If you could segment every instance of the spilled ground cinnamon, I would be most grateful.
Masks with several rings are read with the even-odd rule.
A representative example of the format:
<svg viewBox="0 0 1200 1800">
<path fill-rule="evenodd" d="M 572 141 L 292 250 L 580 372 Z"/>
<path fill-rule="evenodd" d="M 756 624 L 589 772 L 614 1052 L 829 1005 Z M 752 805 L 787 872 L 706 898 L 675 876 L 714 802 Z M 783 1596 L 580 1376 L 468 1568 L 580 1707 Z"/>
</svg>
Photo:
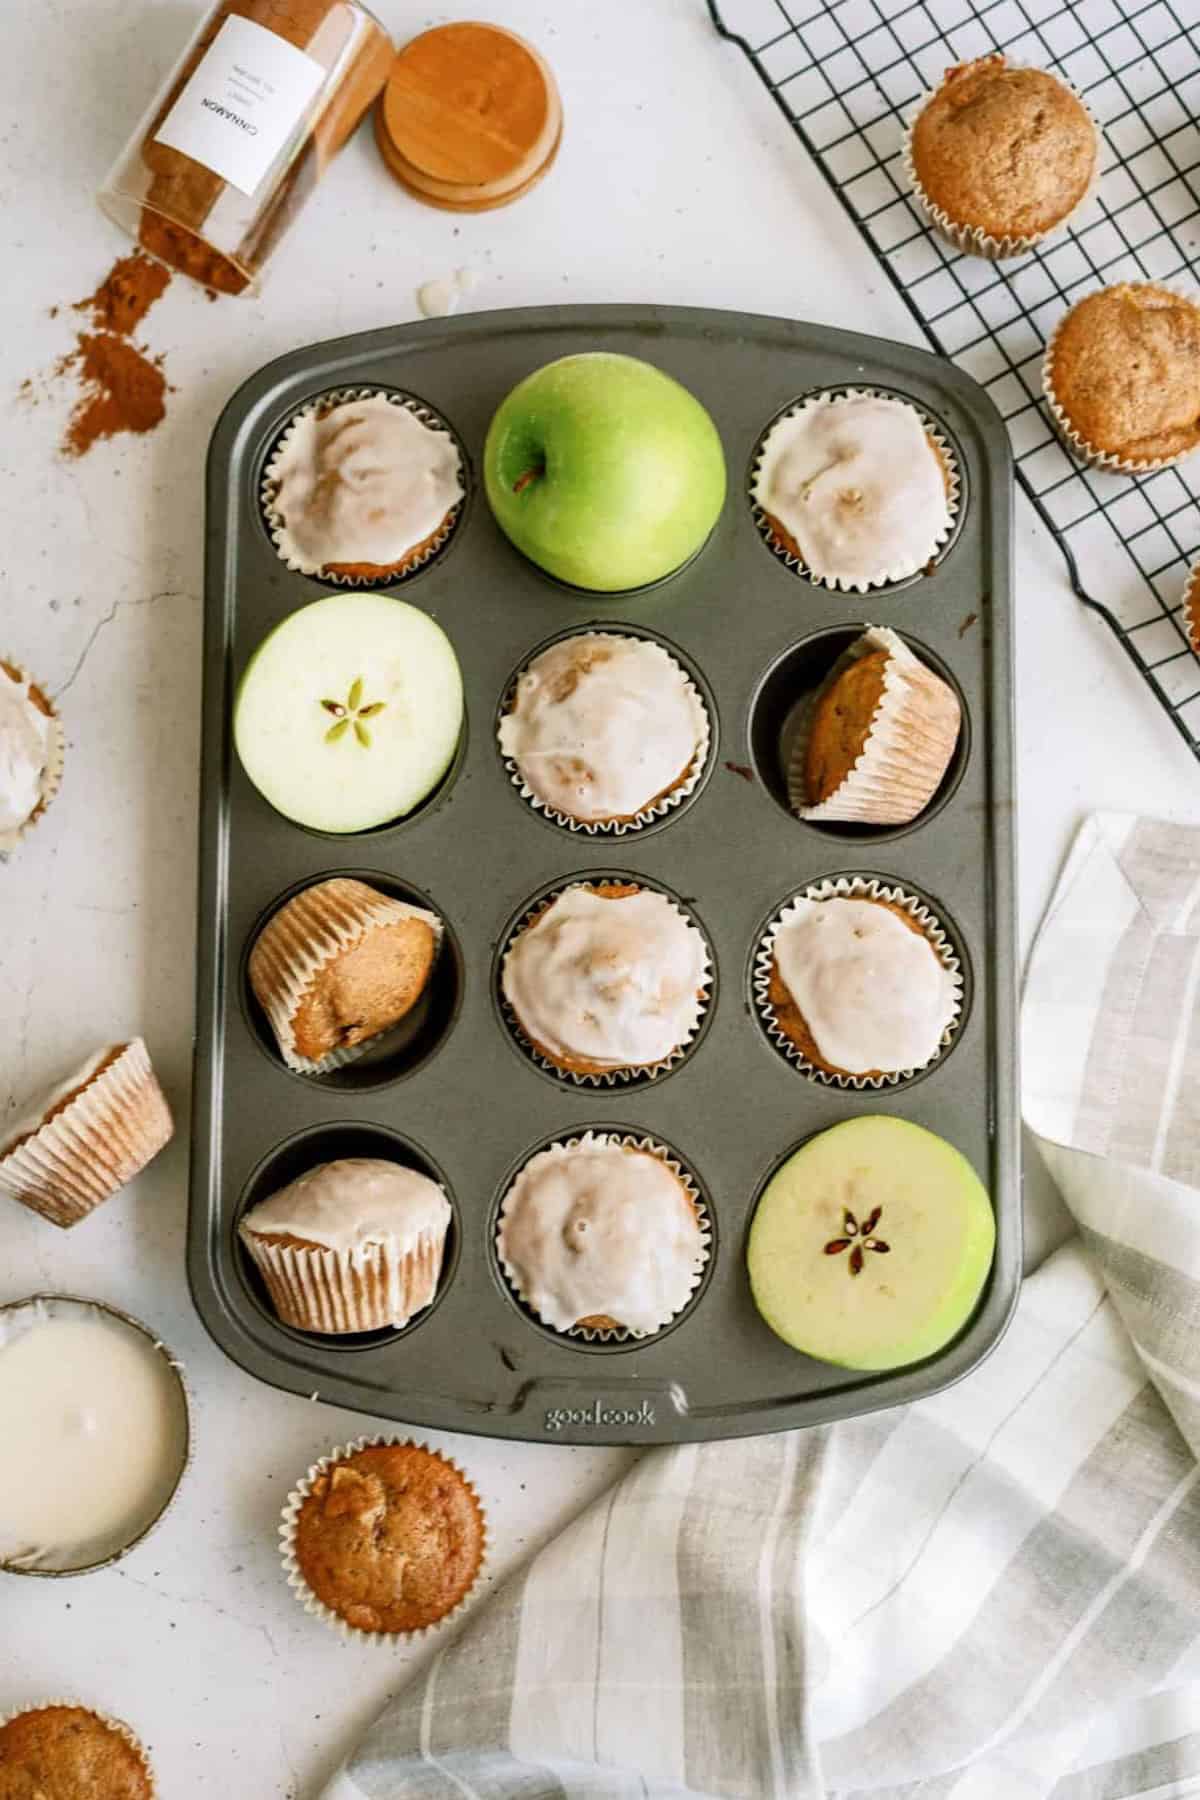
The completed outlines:
<svg viewBox="0 0 1200 1800">
<path fill-rule="evenodd" d="M 97 329 L 123 336 L 130 336 L 155 301 L 160 298 L 171 278 L 169 270 L 149 257 L 135 252 L 118 260 L 93 294 L 75 304 L 74 310 L 89 313 L 93 324 Z"/>
</svg>

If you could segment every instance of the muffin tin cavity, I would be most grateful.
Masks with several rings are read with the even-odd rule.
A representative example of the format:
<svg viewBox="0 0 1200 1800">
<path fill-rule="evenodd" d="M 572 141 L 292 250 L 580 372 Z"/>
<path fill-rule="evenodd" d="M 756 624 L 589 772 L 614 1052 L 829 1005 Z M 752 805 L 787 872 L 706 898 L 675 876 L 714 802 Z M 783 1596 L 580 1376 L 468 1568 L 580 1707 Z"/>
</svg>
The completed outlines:
<svg viewBox="0 0 1200 1800">
<path fill-rule="evenodd" d="M 243 1286 L 258 1312 L 276 1332 L 298 1345 L 316 1346 L 325 1351 L 370 1350 L 413 1335 L 438 1309 L 453 1281 L 463 1240 L 458 1201 L 443 1171 L 429 1154 L 405 1136 L 384 1126 L 346 1121 L 301 1130 L 278 1145 L 259 1162 L 242 1190 L 231 1221 L 233 1257 Z M 238 1234 L 238 1224 L 245 1214 L 314 1167 L 344 1158 L 375 1158 L 403 1164 L 441 1185 L 452 1211 L 435 1299 L 403 1327 L 358 1333 L 332 1334 L 301 1331 L 283 1323 L 273 1309 L 265 1283 Z"/>
<path fill-rule="evenodd" d="M 664 884 L 626 870 L 592 869 L 556 881 L 535 892 L 510 918 L 501 935 L 492 965 L 491 984 L 494 1003 L 507 1037 L 523 1060 L 556 1086 L 585 1090 L 618 1089 L 625 1091 L 659 1085 L 689 1061 L 702 1046 L 716 1007 L 718 974 L 711 938 L 692 906 Z M 612 884 L 627 885 L 664 896 L 700 935 L 707 951 L 708 972 L 703 984 L 703 1008 L 694 1034 L 663 1062 L 644 1069 L 616 1069 L 593 1074 L 564 1070 L 546 1058 L 527 1038 L 502 990 L 504 958 L 520 934 L 570 886 L 596 887 Z"/>
<path fill-rule="evenodd" d="M 410 583 L 442 560 L 451 548 L 471 504 L 474 486 L 470 462 L 459 434 L 443 414 L 425 400 L 402 389 L 380 385 L 330 389 L 315 394 L 293 410 L 274 433 L 264 452 L 258 478 L 259 513 L 262 526 L 279 560 L 295 574 L 322 587 L 340 590 L 389 590 Z M 297 421 L 314 412 L 321 416 L 336 406 L 381 395 L 412 413 L 422 423 L 448 434 L 458 454 L 462 495 L 410 568 L 375 577 L 302 570 L 288 561 L 276 538 L 283 522 L 274 505 L 277 490 L 271 474 L 272 465 Z"/>
<path fill-rule="evenodd" d="M 256 1042 L 279 1071 L 296 1080 L 336 1092 L 363 1092 L 403 1080 L 424 1066 L 450 1035 L 461 1008 L 465 976 L 464 958 L 459 941 L 442 907 L 433 898 L 393 875 L 374 870 L 332 869 L 298 883 L 279 895 L 257 919 L 243 947 L 239 978 L 243 1012 Z M 291 1070 L 282 1057 L 274 1031 L 251 986 L 247 967 L 255 941 L 270 918 L 298 893 L 338 876 L 358 880 L 390 897 L 433 912 L 441 919 L 443 928 L 440 946 L 426 987 L 410 1011 L 390 1029 L 372 1039 L 351 1059 L 322 1073 Z"/>
<path fill-rule="evenodd" d="M 678 820 L 700 797 L 711 775 L 717 754 L 718 728 L 716 704 L 709 683 L 692 661 L 669 638 L 636 625 L 598 621 L 569 626 L 533 646 L 513 671 L 505 686 L 493 723 L 492 734 L 496 752 L 517 796 L 538 819 L 555 829 L 585 838 L 641 838 Z M 557 644 L 594 633 L 625 639 L 638 639 L 658 646 L 677 664 L 694 689 L 707 718 L 708 738 L 679 787 L 629 820 L 585 821 L 570 818 L 536 796 L 524 783 L 514 760 L 503 753 L 499 740 L 500 723 L 513 707 L 519 677 L 537 658 Z"/>
<path fill-rule="evenodd" d="M 765 548 L 792 574 L 820 590 L 841 590 L 845 584 L 812 573 L 794 551 L 775 539 L 767 516 L 754 496 L 754 484 L 767 436 L 781 420 L 806 405 L 822 399 L 840 399 L 855 396 L 901 401 L 916 411 L 945 466 L 950 524 L 924 568 L 910 575 L 894 580 L 872 581 L 865 591 L 870 595 L 903 591 L 922 582 L 947 558 L 961 534 L 969 503 L 966 461 L 954 437 L 942 421 L 906 393 L 890 388 L 848 385 L 813 388 L 786 402 L 764 425 L 756 441 L 743 486 L 754 523 Z M 847 591 L 848 599 L 859 590 L 852 588 Z"/>
<path fill-rule="evenodd" d="M 951 800 L 967 769 L 971 745 L 970 712 L 961 686 L 946 664 L 921 641 L 906 633 L 897 633 L 913 653 L 954 690 L 962 712 L 958 742 L 941 783 L 925 809 L 910 824 L 873 826 L 854 821 L 800 820 L 788 802 L 787 770 L 808 696 L 819 687 L 843 653 L 862 636 L 864 625 L 854 624 L 813 633 L 791 646 L 768 668 L 758 684 L 750 707 L 749 732 L 751 761 L 763 787 L 795 827 L 846 840 L 882 841 L 899 837 L 924 827 Z"/>
<path fill-rule="evenodd" d="M 638 1130 L 625 1124 L 599 1123 L 556 1132 L 534 1143 L 508 1168 L 493 1198 L 487 1221 L 487 1238 L 492 1277 L 513 1309 L 536 1333 L 575 1353 L 605 1355 L 634 1351 L 659 1342 L 684 1324 L 701 1304 L 713 1275 L 718 1252 L 717 1222 L 709 1193 L 692 1165 L 661 1133 Z M 575 1145 L 587 1134 L 619 1139 L 633 1148 L 651 1149 L 676 1167 L 691 1190 L 705 1242 L 705 1261 L 685 1306 L 663 1326 L 641 1337 L 627 1330 L 609 1330 L 580 1327 L 565 1333 L 545 1323 L 517 1293 L 500 1261 L 497 1242 L 501 1210 L 513 1183 L 532 1159 L 555 1145 Z"/>
</svg>

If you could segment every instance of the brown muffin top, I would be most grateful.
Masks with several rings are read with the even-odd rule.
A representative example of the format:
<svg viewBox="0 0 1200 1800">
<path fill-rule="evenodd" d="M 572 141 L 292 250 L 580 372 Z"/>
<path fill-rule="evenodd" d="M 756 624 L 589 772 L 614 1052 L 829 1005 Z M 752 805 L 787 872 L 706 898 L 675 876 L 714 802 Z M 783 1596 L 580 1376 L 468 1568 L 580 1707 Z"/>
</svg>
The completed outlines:
<svg viewBox="0 0 1200 1800">
<path fill-rule="evenodd" d="M 852 1072 L 838 1068 L 823 1057 L 809 1026 L 783 978 L 776 960 L 773 956 L 769 975 L 767 997 L 776 1023 L 810 1065 L 828 1074 L 847 1075 Z M 892 913 L 911 931 L 929 941 L 928 934 L 918 920 L 900 903 L 876 896 L 858 894 L 853 897 L 879 906 Z M 885 1071 L 874 1069 L 854 1073 L 864 1079 L 879 1079 Z"/>
<path fill-rule="evenodd" d="M 152 1800 L 154 1787 L 148 1766 L 141 1751 L 114 1727 L 89 1709 L 65 1705 L 49 1705 L 18 1714 L 0 1729 L 0 1800 Z"/>
<path fill-rule="evenodd" d="M 913 167 L 927 198 L 955 224 L 977 228 L 994 238 L 1038 236 L 1064 220 L 1082 199 L 1093 176 L 1097 153 L 1096 131 L 1084 106 L 1064 83 L 1043 70 L 1008 67 L 1003 55 L 993 55 L 951 69 L 916 121 L 912 136 Z"/>
<path fill-rule="evenodd" d="M 884 676 L 889 658 L 886 651 L 878 648 L 856 659 L 819 695 L 812 718 L 805 755 L 805 781 L 809 805 L 819 805 L 835 792 L 859 758 L 884 692 Z"/>
<path fill-rule="evenodd" d="M 317 1477 L 297 1516 L 294 1549 L 299 1570 L 315 1595 L 349 1625 L 367 1632 L 399 1633 L 416 1631 L 445 1617 L 472 1588 L 482 1562 L 485 1539 L 484 1516 L 475 1493 L 463 1475 L 437 1453 L 415 1445 L 369 1446 L 332 1465 Z"/>
<path fill-rule="evenodd" d="M 1151 462 L 1181 454 L 1200 444 L 1200 305 L 1153 283 L 1121 283 L 1088 295 L 1065 316 L 1053 340 L 1047 383 L 1070 425 L 1088 447 L 1135 462 Z"/>
</svg>

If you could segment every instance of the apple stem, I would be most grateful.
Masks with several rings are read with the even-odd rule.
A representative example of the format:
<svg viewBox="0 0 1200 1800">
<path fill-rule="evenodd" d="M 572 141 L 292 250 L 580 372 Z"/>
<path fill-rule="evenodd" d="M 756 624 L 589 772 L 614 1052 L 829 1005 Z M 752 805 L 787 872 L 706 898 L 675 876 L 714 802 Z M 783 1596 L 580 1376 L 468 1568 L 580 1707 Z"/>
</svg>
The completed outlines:
<svg viewBox="0 0 1200 1800">
<path fill-rule="evenodd" d="M 528 486 L 543 475 L 545 471 L 544 465 L 533 467 L 525 471 L 513 485 L 513 493 L 520 494 Z"/>
</svg>

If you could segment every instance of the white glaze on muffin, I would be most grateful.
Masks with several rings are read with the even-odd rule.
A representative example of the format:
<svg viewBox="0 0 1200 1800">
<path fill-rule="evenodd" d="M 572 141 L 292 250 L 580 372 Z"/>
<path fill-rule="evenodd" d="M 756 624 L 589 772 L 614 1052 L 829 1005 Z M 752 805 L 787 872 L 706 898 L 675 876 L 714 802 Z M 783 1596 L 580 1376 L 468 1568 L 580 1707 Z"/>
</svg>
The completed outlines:
<svg viewBox="0 0 1200 1800">
<path fill-rule="evenodd" d="M 374 1246 L 387 1243 L 398 1257 L 410 1253 L 422 1237 L 447 1229 L 452 1211 L 441 1187 L 430 1178 L 406 1166 L 378 1158 L 344 1158 L 312 1168 L 249 1211 L 239 1224 L 242 1237 L 290 1237 L 340 1253 L 360 1256 Z"/>
</svg>

